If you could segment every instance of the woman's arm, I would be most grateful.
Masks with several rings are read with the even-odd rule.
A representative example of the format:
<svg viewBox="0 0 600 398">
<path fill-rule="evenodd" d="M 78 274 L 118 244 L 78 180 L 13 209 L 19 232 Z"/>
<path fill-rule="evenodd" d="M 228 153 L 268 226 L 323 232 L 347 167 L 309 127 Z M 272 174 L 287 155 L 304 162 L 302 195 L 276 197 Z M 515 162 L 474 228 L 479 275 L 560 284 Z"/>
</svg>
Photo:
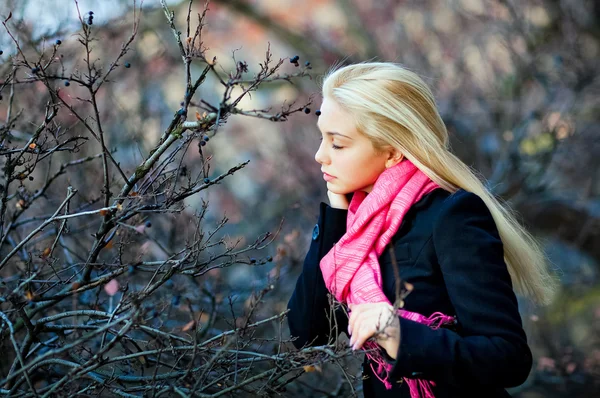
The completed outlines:
<svg viewBox="0 0 600 398">
<path fill-rule="evenodd" d="M 486 205 L 477 195 L 462 190 L 447 199 L 434 228 L 433 241 L 449 297 L 456 311 L 460 334 L 447 329 L 432 330 L 428 326 L 400 318 L 400 345 L 393 371 L 394 377 L 405 376 L 443 381 L 457 386 L 478 385 L 482 386 L 509 387 L 520 385 L 526 380 L 532 365 L 532 355 L 527 343 L 510 277 L 504 260 L 503 247 L 494 221 Z"/>
<path fill-rule="evenodd" d="M 313 231 L 311 246 L 305 258 L 302 272 L 297 281 L 295 289 L 288 303 L 289 312 L 287 317 L 291 335 L 298 338 L 292 343 L 299 349 L 306 344 L 315 345 L 321 345 L 326 344 L 330 336 L 330 323 L 329 319 L 330 307 L 326 288 L 320 267 L 320 261 L 323 257 L 343 235 L 346 230 L 346 224 L 347 210 L 334 208 L 321 202 L 319 219 Z M 343 313 L 337 312 L 336 317 L 338 324 L 338 332 L 347 330 L 347 318 Z"/>
</svg>

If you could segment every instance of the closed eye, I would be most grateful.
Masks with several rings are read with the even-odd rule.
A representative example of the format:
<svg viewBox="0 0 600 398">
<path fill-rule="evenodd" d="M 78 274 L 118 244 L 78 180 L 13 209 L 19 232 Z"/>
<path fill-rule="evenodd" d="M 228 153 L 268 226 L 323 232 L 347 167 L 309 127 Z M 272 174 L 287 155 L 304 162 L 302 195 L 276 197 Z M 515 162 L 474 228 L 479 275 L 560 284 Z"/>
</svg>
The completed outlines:
<svg viewBox="0 0 600 398">
<path fill-rule="evenodd" d="M 343 148 L 342 146 L 339 146 L 332 143 L 332 149 L 337 150 L 339 150 Z M 319 138 L 319 141 L 323 142 L 323 138 L 321 135 Z"/>
</svg>

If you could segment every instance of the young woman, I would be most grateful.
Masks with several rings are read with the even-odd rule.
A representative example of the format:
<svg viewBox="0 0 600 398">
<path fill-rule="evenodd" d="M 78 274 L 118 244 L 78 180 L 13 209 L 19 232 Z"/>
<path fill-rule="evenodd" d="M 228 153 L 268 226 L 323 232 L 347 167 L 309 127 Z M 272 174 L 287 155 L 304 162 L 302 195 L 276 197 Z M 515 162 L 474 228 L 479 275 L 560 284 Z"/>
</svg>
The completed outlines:
<svg viewBox="0 0 600 398">
<path fill-rule="evenodd" d="M 363 63 L 343 67 L 331 72 L 323 81 L 323 100 L 318 121 L 322 142 L 315 156 L 327 184 L 329 204 L 321 203 L 319 219 L 313 230 L 312 243 L 289 304 L 288 325 L 296 347 L 325 344 L 344 330 L 348 335 L 353 349 L 364 350 L 363 383 L 365 397 L 509 397 L 505 388 L 523 384 L 532 367 L 532 357 L 523 329 L 513 288 L 541 303 L 549 302 L 554 283 L 547 273 L 543 254 L 533 238 L 516 222 L 509 209 L 500 204 L 470 169 L 449 151 L 447 130 L 439 114 L 431 91 L 416 74 L 394 63 Z M 411 289 L 405 300 L 399 300 L 399 280 Z M 331 311 L 328 292 L 342 305 Z"/>
</svg>

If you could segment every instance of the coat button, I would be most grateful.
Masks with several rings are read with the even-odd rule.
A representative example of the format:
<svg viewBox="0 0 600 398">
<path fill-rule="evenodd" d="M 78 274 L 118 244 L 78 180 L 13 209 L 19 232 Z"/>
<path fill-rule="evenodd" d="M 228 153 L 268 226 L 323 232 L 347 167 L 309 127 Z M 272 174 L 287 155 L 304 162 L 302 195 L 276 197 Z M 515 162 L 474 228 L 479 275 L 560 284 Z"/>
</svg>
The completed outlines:
<svg viewBox="0 0 600 398">
<path fill-rule="evenodd" d="M 312 240 L 317 240 L 317 239 L 319 235 L 319 227 L 317 223 L 314 227 L 312 235 Z"/>
</svg>

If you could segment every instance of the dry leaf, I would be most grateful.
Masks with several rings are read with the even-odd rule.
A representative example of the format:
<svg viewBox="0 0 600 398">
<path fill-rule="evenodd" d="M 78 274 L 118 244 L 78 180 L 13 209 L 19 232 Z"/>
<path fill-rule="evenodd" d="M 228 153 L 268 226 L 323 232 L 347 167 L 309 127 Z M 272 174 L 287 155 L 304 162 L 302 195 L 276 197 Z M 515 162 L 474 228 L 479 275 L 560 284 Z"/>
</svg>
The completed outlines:
<svg viewBox="0 0 600 398">
<path fill-rule="evenodd" d="M 200 318 L 199 320 L 201 324 L 206 323 L 208 322 L 210 318 L 208 314 L 203 312 L 200 316 Z"/>
<path fill-rule="evenodd" d="M 103 209 L 99 211 L 99 214 L 103 216 L 105 216 L 109 213 L 108 210 L 104 209 Z"/>
<path fill-rule="evenodd" d="M 45 258 L 49 256 L 51 251 L 51 248 L 48 247 L 44 249 L 42 253 L 42 257 Z"/>
<path fill-rule="evenodd" d="M 187 324 L 183 326 L 182 331 L 185 332 L 190 330 L 195 327 L 195 322 L 196 321 L 192 320 L 191 321 L 187 323 Z"/>
<path fill-rule="evenodd" d="M 30 291 L 28 291 L 30 290 L 26 291 L 25 296 L 28 301 L 32 301 L 35 295 Z"/>
<path fill-rule="evenodd" d="M 195 114 L 197 120 L 199 121 L 203 118 L 202 117 L 198 111 L 196 111 Z"/>
<path fill-rule="evenodd" d="M 105 292 L 110 296 L 114 296 L 118 291 L 119 287 L 119 284 L 116 279 L 112 279 L 111 281 L 107 283 L 104 287 Z"/>
<path fill-rule="evenodd" d="M 319 365 L 307 365 L 303 367 L 305 372 L 312 372 L 316 371 L 321 372 L 322 370 L 321 366 Z"/>
<path fill-rule="evenodd" d="M 34 149 L 36 148 L 36 144 L 35 143 L 31 143 L 30 145 L 29 143 L 29 147 L 30 149 Z"/>
</svg>

